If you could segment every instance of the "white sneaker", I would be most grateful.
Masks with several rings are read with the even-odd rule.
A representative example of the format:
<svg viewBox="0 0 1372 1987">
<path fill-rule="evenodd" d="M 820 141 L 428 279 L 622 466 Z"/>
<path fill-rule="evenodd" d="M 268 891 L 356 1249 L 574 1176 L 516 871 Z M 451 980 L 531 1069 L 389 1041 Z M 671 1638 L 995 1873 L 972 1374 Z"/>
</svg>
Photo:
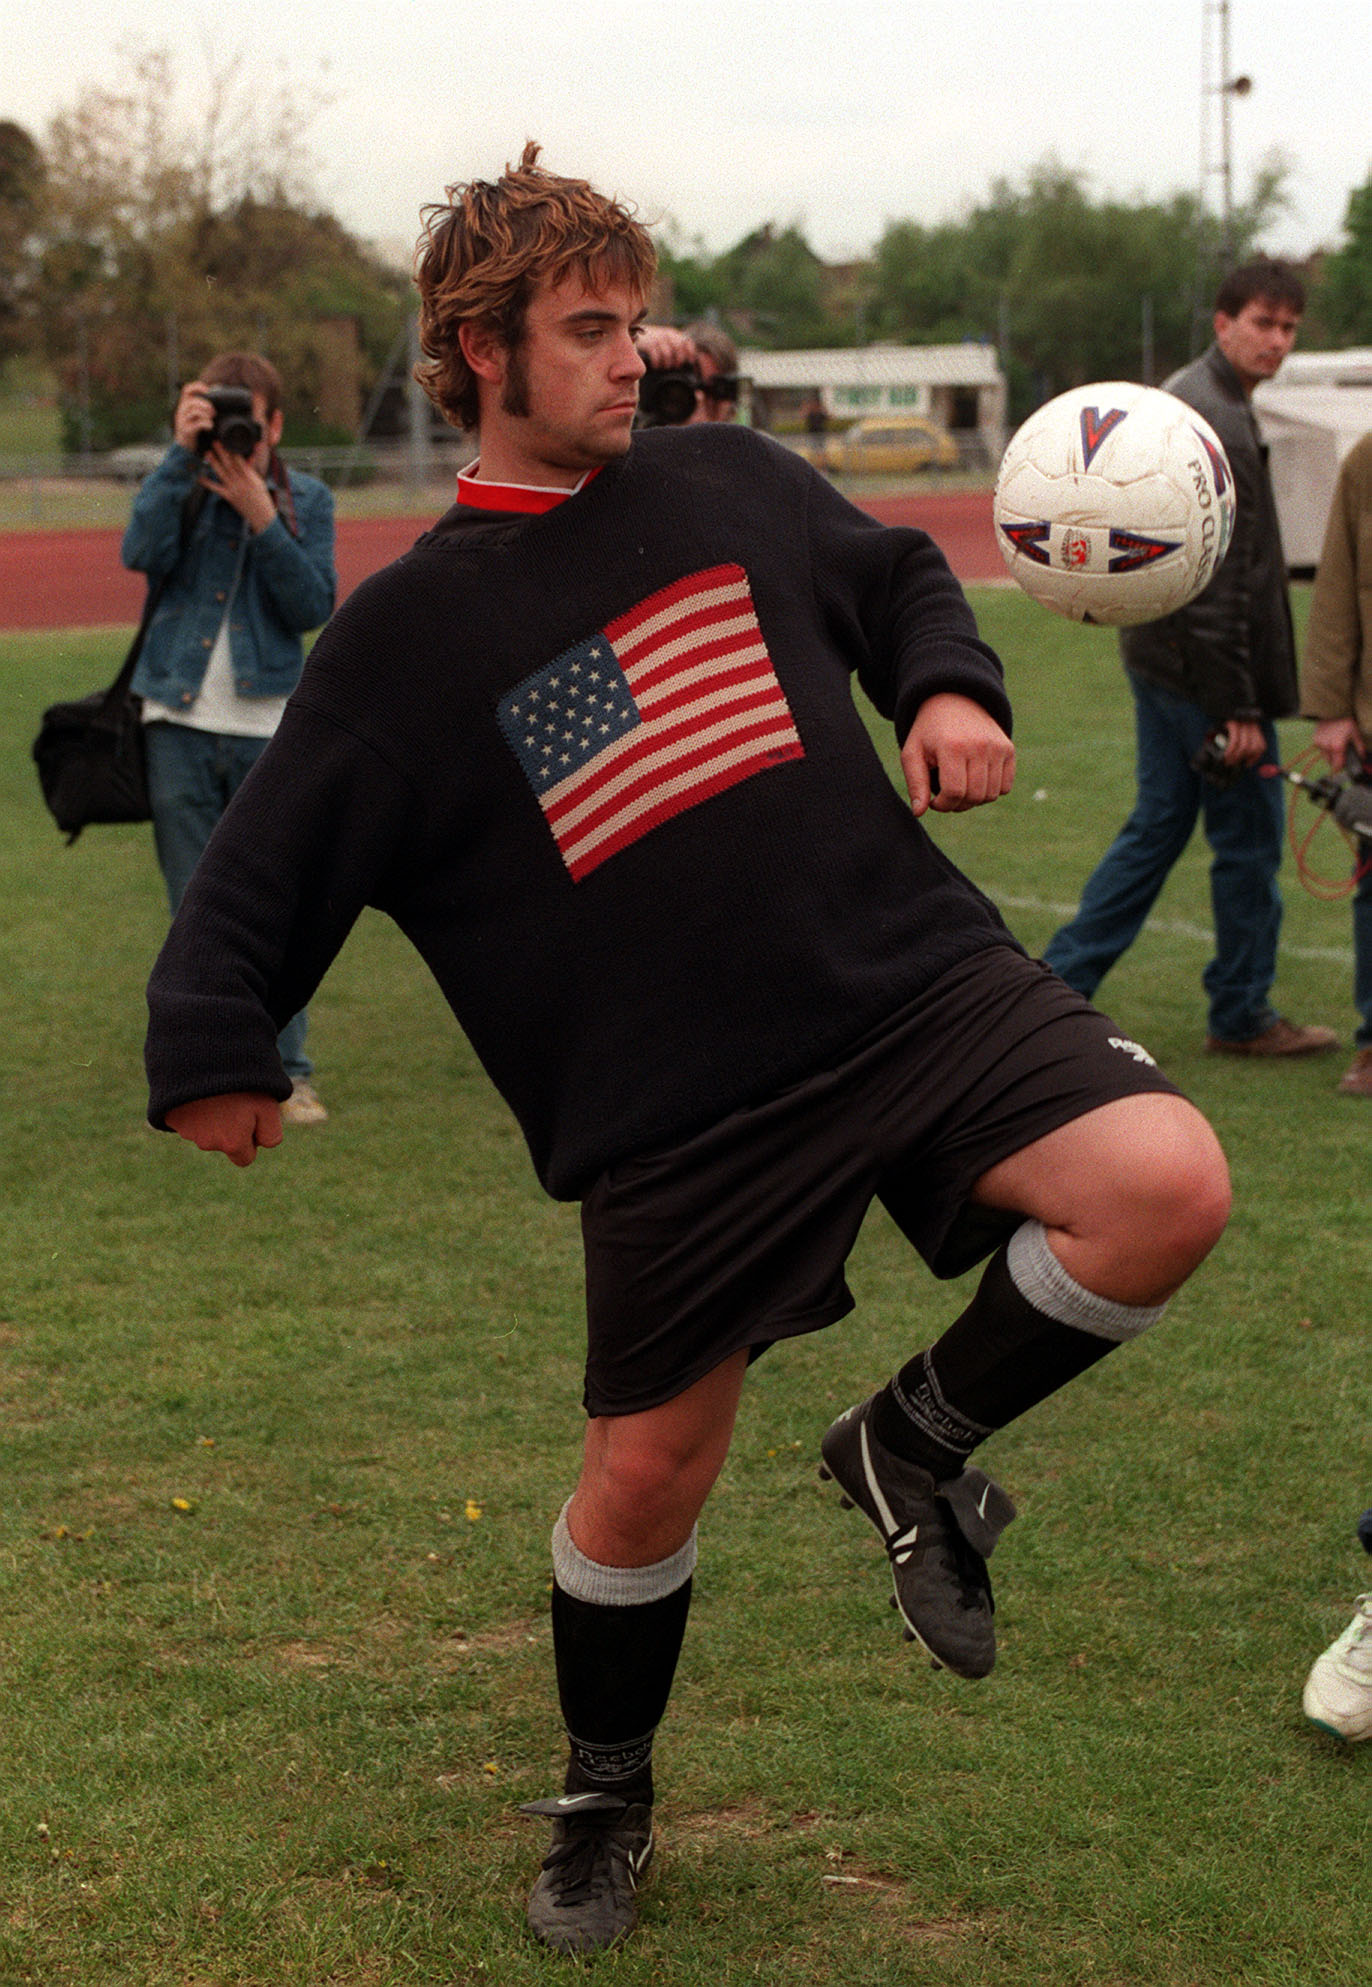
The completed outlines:
<svg viewBox="0 0 1372 1987">
<path fill-rule="evenodd" d="M 293 1079 L 291 1096 L 280 1105 L 282 1123 L 289 1126 L 306 1126 L 319 1124 L 327 1121 L 328 1113 L 310 1082 L 302 1078 Z"/>
<path fill-rule="evenodd" d="M 1331 1734 L 1351 1743 L 1372 1737 L 1372 1593 L 1359 1597 L 1358 1611 L 1346 1631 L 1315 1661 L 1304 1688 L 1303 1709 L 1308 1719 Z"/>
</svg>

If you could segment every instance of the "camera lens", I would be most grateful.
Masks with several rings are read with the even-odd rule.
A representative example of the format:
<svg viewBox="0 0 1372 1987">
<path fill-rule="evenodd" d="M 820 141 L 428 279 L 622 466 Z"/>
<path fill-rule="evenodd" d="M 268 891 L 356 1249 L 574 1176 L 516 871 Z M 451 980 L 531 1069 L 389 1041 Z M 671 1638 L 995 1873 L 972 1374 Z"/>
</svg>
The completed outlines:
<svg viewBox="0 0 1372 1987">
<path fill-rule="evenodd" d="M 218 443 L 230 453 L 249 458 L 263 437 L 263 428 L 254 416 L 251 390 L 233 386 L 210 386 L 205 393 L 214 409 L 215 418 L 212 428 L 201 433 L 197 440 L 198 451 L 203 455 L 213 443 Z"/>
<path fill-rule="evenodd" d="M 643 427 L 686 424 L 695 411 L 697 394 L 701 385 L 700 376 L 695 367 L 670 370 L 649 370 L 640 381 L 638 399 L 638 424 Z"/>
</svg>

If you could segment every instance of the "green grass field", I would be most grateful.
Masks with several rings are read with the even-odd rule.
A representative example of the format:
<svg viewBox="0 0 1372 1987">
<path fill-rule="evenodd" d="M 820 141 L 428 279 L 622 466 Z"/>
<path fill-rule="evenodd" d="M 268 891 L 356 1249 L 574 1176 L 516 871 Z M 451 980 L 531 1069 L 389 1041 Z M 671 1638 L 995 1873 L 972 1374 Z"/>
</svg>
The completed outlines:
<svg viewBox="0 0 1372 1987">
<path fill-rule="evenodd" d="M 332 1119 L 242 1173 L 142 1127 L 142 986 L 165 920 L 147 829 L 96 829 L 67 849 L 41 807 L 27 751 L 42 707 L 113 673 L 115 635 L 0 640 L 0 907 L 7 1034 L 0 1354 L 5 1499 L 0 1514 L 0 1982 L 47 1987 L 363 1987 L 544 1981 L 583 1971 L 528 1944 L 522 1907 L 543 1839 L 515 1805 L 553 1789 L 560 1758 L 549 1649 L 547 1535 L 578 1458 L 581 1325 L 576 1211 L 541 1198 L 517 1136 L 406 944 L 379 918 L 359 927 L 313 1006 L 313 1042 Z M 1195 848 L 1101 999 L 1209 1112 L 1229 1148 L 1239 1195 L 1231 1231 L 1158 1328 L 988 1445 L 984 1458 L 1022 1509 L 996 1554 L 1002 1660 L 982 1685 L 935 1675 L 899 1641 L 877 1541 L 815 1476 L 825 1424 L 956 1314 L 966 1291 L 932 1283 L 879 1214 L 867 1223 L 852 1268 L 856 1316 L 765 1358 L 752 1372 L 734 1450 L 703 1524 L 697 1607 L 658 1755 L 662 1852 L 634 1942 L 595 1964 L 603 1983 L 777 1987 L 1338 1987 L 1366 1976 L 1370 1747 L 1344 1750 L 1303 1723 L 1299 1688 L 1368 1577 L 1351 1528 L 1372 1494 L 1367 1445 L 1367 1106 L 1333 1094 L 1341 1062 L 1256 1067 L 1202 1055 L 1207 875 Z M 1111 638 L 1055 622 L 1015 594 L 977 596 L 1019 707 L 1020 782 L 1009 800 L 937 830 L 1037 950 L 1120 820 L 1130 790 L 1131 730 Z M 1311 900 L 1290 881 L 1279 1004 L 1350 1031 L 1348 909 Z"/>
</svg>

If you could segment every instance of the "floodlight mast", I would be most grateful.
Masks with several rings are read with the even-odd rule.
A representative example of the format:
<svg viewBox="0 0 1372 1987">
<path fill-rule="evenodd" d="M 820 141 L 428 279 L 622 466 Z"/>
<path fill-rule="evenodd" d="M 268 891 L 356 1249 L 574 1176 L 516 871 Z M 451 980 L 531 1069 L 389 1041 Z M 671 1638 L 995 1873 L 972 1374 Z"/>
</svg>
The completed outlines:
<svg viewBox="0 0 1372 1987">
<path fill-rule="evenodd" d="M 1235 258 L 1232 180 L 1231 102 L 1250 95 L 1253 85 L 1250 76 L 1231 74 L 1229 27 L 1229 0 L 1202 0 L 1201 111 L 1200 175 L 1198 213 L 1197 286 L 1194 350 L 1208 337 L 1208 308 L 1214 285 L 1206 223 L 1211 179 L 1218 176 L 1220 183 L 1220 217 L 1219 254 L 1224 272 L 1233 266 Z"/>
<path fill-rule="evenodd" d="M 1245 74 L 1231 74 L 1229 32 L 1229 0 L 1202 0 L 1205 15 L 1202 57 L 1202 165 L 1201 208 L 1205 209 L 1208 178 L 1218 173 L 1221 189 L 1221 253 L 1226 268 L 1232 264 L 1235 251 L 1233 223 L 1231 100 L 1246 97 L 1252 92 L 1252 79 Z M 1208 105 L 1212 97 L 1218 101 L 1219 155 L 1217 162 L 1211 156 L 1213 118 Z"/>
</svg>

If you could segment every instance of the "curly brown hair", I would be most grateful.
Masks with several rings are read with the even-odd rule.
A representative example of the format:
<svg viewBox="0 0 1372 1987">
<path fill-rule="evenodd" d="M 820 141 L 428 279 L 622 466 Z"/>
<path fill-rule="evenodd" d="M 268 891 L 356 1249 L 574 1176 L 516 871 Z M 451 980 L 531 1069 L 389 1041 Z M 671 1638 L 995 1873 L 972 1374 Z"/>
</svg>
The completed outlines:
<svg viewBox="0 0 1372 1987">
<path fill-rule="evenodd" d="M 536 289 L 577 272 L 593 291 L 623 282 L 646 300 L 656 264 L 654 244 L 629 207 L 596 191 L 587 181 L 557 175 L 536 164 L 542 147 L 528 140 L 517 167 L 508 166 L 498 182 L 475 181 L 446 188 L 446 201 L 422 210 L 423 230 L 416 252 L 415 276 L 420 296 L 419 340 L 426 358 L 414 367 L 415 378 L 451 424 L 473 430 L 479 419 L 477 384 L 460 347 L 459 332 L 464 323 L 477 322 L 494 331 L 507 350 L 516 351 L 524 335 L 526 308 Z"/>
</svg>

